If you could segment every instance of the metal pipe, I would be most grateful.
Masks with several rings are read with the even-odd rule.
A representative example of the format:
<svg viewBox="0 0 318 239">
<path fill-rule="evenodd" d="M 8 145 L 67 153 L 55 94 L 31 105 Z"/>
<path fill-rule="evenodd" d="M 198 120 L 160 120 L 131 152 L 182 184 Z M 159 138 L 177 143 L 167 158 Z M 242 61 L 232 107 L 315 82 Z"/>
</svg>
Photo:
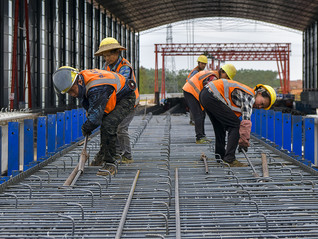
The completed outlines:
<svg viewBox="0 0 318 239">
<path fill-rule="evenodd" d="M 140 172 L 140 170 L 137 171 L 137 172 L 131 188 L 124 210 L 116 233 L 115 239 L 120 239 L 121 237 L 121 236 L 125 222 L 128 211 L 134 192 L 137 182 Z"/>
</svg>

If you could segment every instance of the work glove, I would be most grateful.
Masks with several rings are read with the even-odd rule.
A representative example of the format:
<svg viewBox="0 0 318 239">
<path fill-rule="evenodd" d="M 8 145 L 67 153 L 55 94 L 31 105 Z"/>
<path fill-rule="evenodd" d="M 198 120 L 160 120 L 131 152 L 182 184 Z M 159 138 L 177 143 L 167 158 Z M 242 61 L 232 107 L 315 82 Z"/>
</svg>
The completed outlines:
<svg viewBox="0 0 318 239">
<path fill-rule="evenodd" d="M 248 147 L 250 146 L 249 142 L 251 129 L 252 123 L 250 120 L 242 120 L 240 124 L 239 132 L 240 136 L 239 142 L 239 146 L 244 147 Z"/>
<path fill-rule="evenodd" d="M 238 148 L 238 152 L 241 152 L 239 153 L 243 152 L 243 149 L 246 153 L 248 151 L 248 147 L 240 146 Z"/>
<path fill-rule="evenodd" d="M 84 137 L 91 135 L 92 131 L 90 128 L 89 126 L 88 128 L 88 124 L 84 123 L 81 128 L 82 133 Z"/>
</svg>

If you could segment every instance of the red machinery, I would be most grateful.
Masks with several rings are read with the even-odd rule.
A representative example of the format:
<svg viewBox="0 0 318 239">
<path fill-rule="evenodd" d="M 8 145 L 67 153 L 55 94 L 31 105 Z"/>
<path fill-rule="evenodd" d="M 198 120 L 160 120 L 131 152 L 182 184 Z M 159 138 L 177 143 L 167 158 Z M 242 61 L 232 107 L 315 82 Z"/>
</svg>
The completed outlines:
<svg viewBox="0 0 318 239">
<path fill-rule="evenodd" d="M 15 99 L 19 100 L 18 83 L 18 79 L 17 73 L 18 75 L 17 57 L 18 49 L 17 50 L 18 40 L 19 17 L 19 10 L 20 4 L 19 0 L 16 0 L 15 3 L 14 26 L 13 44 L 12 53 L 12 77 L 11 82 L 10 105 L 10 109 L 19 108 L 16 106 L 15 108 L 14 102 L 15 104 Z M 31 84 L 31 69 L 30 56 L 29 33 L 29 26 L 28 5 L 28 1 L 24 0 L 25 16 L 24 14 L 25 19 L 26 37 L 26 69 L 28 81 L 27 80 L 28 90 L 28 108 L 32 108 Z M 23 96 L 23 100 L 25 100 L 25 84 L 26 80 L 25 79 L 24 85 Z"/>
<path fill-rule="evenodd" d="M 161 53 L 162 57 L 162 71 L 161 94 L 161 98 L 165 99 L 165 77 L 164 56 L 193 56 L 200 55 L 204 53 L 212 56 L 220 61 L 277 61 L 278 72 L 283 95 L 289 93 L 290 73 L 290 43 L 188 43 L 190 44 L 182 43 L 168 43 L 166 44 L 155 44 L 155 103 L 159 103 L 158 71 L 158 53 Z M 211 65 L 215 65 L 213 61 Z"/>
</svg>

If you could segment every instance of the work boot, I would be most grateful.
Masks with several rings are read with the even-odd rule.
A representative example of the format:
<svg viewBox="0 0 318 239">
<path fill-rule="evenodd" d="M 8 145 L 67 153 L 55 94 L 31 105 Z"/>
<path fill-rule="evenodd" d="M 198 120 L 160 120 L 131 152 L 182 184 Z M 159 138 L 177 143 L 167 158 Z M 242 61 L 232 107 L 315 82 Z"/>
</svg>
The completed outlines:
<svg viewBox="0 0 318 239">
<path fill-rule="evenodd" d="M 101 167 L 97 173 L 97 175 L 102 176 L 108 176 L 109 174 L 114 175 L 116 173 L 117 169 L 116 170 L 116 165 L 112 163 L 105 163 L 105 164 L 102 168 Z"/>
<path fill-rule="evenodd" d="M 232 167 L 247 167 L 248 165 L 244 163 L 242 163 L 239 161 L 235 159 L 233 162 L 232 162 L 228 164 Z"/>
<path fill-rule="evenodd" d="M 103 157 L 103 153 L 102 155 L 101 151 L 99 151 L 94 158 L 94 159 L 90 164 L 90 166 L 102 166 L 104 162 Z"/>
<path fill-rule="evenodd" d="M 203 139 L 210 142 L 211 144 L 212 140 L 213 139 L 209 139 L 206 137 L 201 138 Z"/>
<path fill-rule="evenodd" d="M 212 143 L 210 141 L 205 138 L 200 138 L 202 139 L 196 140 L 196 144 L 207 144 Z"/>
<path fill-rule="evenodd" d="M 121 163 L 124 164 L 130 164 L 134 162 L 135 161 L 131 158 L 127 158 L 126 156 L 122 156 L 122 160 Z"/>
</svg>

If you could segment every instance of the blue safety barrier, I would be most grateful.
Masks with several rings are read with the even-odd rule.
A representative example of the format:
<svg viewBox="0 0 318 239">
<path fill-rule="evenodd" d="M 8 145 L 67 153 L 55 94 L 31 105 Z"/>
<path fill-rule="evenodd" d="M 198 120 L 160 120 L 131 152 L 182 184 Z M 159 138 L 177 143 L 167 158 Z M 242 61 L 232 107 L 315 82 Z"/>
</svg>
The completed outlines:
<svg viewBox="0 0 318 239">
<path fill-rule="evenodd" d="M 317 158 L 318 156 L 315 148 L 317 137 L 314 136 L 317 129 L 315 131 L 315 118 L 304 118 L 298 115 L 293 116 L 288 113 L 283 113 L 279 111 L 268 110 L 266 114 L 264 109 L 254 109 L 251 119 L 253 125 L 252 130 L 256 137 L 263 137 L 270 141 L 278 149 L 285 150 L 287 154 L 307 165 L 316 164 Z"/>
<path fill-rule="evenodd" d="M 298 115 L 294 115 L 296 116 L 292 116 L 292 150 L 295 154 L 296 155 L 300 156 L 301 159 L 302 155 L 302 116 Z"/>
<path fill-rule="evenodd" d="M 315 156 L 314 154 L 315 150 L 315 138 L 314 131 L 315 123 L 313 118 L 305 118 L 304 123 L 304 158 L 308 160 L 312 163 L 315 163 Z"/>
<path fill-rule="evenodd" d="M 290 153 L 291 149 L 291 135 L 292 131 L 291 124 L 291 114 L 289 114 L 285 113 L 284 115 L 283 113 L 283 148 L 289 151 Z"/>
<path fill-rule="evenodd" d="M 23 166 L 23 170 L 26 170 L 61 150 L 72 143 L 82 139 L 81 127 L 87 118 L 84 109 L 80 108 L 81 109 L 75 109 L 39 117 L 35 120 L 31 119 L 27 119 L 23 121 L 23 131 L 20 135 L 20 122 L 8 122 L 8 162 L 7 175 L 0 175 L 0 184 L 10 179 L 10 176 L 14 176 L 20 173 L 20 166 Z M 36 121 L 37 132 L 36 139 L 36 161 L 34 158 L 34 125 Z M 1 168 L 2 148 L 3 138 L 0 136 L 0 173 L 7 170 Z M 20 145 L 23 141 L 23 152 L 20 152 Z M 20 154 L 23 158 L 22 165 L 20 165 Z M 2 129 L 0 125 L 0 135 L 2 135 Z M 23 139 L 19 138 L 23 135 Z M 97 128 L 94 132 L 95 132 L 99 129 Z"/>
<path fill-rule="evenodd" d="M 261 135 L 261 114 L 260 110 L 257 110 L 255 114 L 256 114 L 255 118 L 256 122 L 255 121 L 256 125 L 256 131 L 255 131 L 257 135 Z"/>
<path fill-rule="evenodd" d="M 72 142 L 75 142 L 77 139 L 79 134 L 78 133 L 79 127 L 78 120 L 79 122 L 78 115 L 78 111 L 77 109 L 73 109 L 72 112 Z"/>
<path fill-rule="evenodd" d="M 47 141 L 47 152 L 50 154 L 54 153 L 56 150 L 56 115 L 52 114 L 49 114 L 47 118 L 48 120 L 47 130 L 48 134 Z"/>
<path fill-rule="evenodd" d="M 32 119 L 25 119 L 24 122 L 24 155 L 23 168 L 24 170 L 28 169 L 30 164 L 34 161 L 34 120 Z"/>
<path fill-rule="evenodd" d="M 82 137 L 83 135 L 81 129 L 82 124 L 83 126 L 84 120 L 84 110 L 85 109 L 82 108 L 78 109 L 78 131 L 79 137 Z"/>
<path fill-rule="evenodd" d="M 2 164 L 1 166 L 2 158 L 2 136 L 1 138 L 2 134 L 2 128 L 0 125 L 0 177 L 2 173 Z"/>
<path fill-rule="evenodd" d="M 37 126 L 37 158 L 38 162 L 42 157 L 45 157 L 46 153 L 46 117 L 38 117 Z"/>
<path fill-rule="evenodd" d="M 274 142 L 275 132 L 275 115 L 273 110 L 268 110 L 267 115 L 267 137 L 270 141 Z"/>
<path fill-rule="evenodd" d="M 251 116 L 252 125 L 251 132 L 254 132 L 255 134 L 256 130 L 256 115 L 254 112 Z"/>
<path fill-rule="evenodd" d="M 7 171 L 8 176 L 12 176 L 11 175 L 15 176 L 19 171 L 19 123 L 17 122 L 9 122 L 8 125 L 8 173 Z"/>
<path fill-rule="evenodd" d="M 65 142 L 65 114 L 64 112 L 60 112 L 58 113 L 57 114 L 57 131 L 56 144 L 56 148 L 59 149 L 63 146 L 64 146 Z"/>
<path fill-rule="evenodd" d="M 267 138 L 267 111 L 263 109 L 260 110 L 261 124 L 261 136 L 265 138 Z"/>
<path fill-rule="evenodd" d="M 68 111 L 65 111 L 65 144 L 70 144 L 72 141 L 72 112 L 70 110 L 66 110 Z"/>
<path fill-rule="evenodd" d="M 282 129 L 282 112 L 276 111 L 275 114 L 275 136 L 274 141 L 277 146 L 278 149 L 279 147 L 279 150 L 282 146 L 282 132 L 283 134 Z"/>
</svg>

